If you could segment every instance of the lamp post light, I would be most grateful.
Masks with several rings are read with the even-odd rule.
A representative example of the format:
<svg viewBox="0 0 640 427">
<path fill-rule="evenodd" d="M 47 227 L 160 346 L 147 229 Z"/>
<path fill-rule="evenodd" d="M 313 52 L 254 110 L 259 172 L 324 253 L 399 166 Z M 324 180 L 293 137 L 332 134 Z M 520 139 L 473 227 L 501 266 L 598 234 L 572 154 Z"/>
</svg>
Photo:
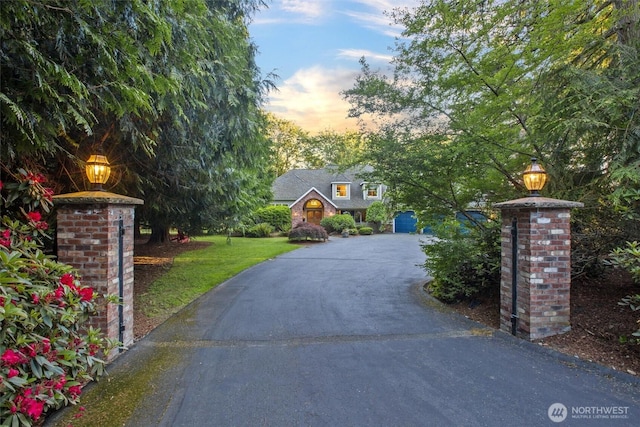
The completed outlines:
<svg viewBox="0 0 640 427">
<path fill-rule="evenodd" d="M 543 167 L 537 163 L 537 159 L 535 157 L 531 159 L 532 163 L 528 166 L 523 174 L 523 178 L 524 184 L 530 194 L 528 195 L 531 197 L 536 197 L 540 196 L 539 192 L 545 185 L 547 181 L 547 174 Z"/>
<path fill-rule="evenodd" d="M 87 160 L 85 168 L 86 174 L 89 181 L 92 185 L 93 190 L 103 191 L 102 185 L 106 183 L 110 175 L 111 169 L 106 156 L 93 154 Z"/>
</svg>

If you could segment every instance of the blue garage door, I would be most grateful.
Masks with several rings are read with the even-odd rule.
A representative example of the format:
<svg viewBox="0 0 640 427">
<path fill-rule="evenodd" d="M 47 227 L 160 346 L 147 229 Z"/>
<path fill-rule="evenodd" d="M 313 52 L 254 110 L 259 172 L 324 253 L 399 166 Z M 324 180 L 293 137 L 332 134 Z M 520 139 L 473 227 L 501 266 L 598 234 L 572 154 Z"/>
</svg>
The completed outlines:
<svg viewBox="0 0 640 427">
<path fill-rule="evenodd" d="M 395 233 L 412 233 L 416 232 L 417 219 L 414 216 L 414 211 L 405 211 L 397 214 L 394 220 L 395 222 Z"/>
</svg>

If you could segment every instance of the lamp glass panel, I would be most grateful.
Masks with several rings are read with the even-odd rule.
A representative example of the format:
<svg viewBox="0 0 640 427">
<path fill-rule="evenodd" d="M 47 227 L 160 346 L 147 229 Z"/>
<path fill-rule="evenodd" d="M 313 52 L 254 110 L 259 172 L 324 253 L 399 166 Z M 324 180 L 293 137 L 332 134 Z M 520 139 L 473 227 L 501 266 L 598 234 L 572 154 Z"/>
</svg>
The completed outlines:
<svg viewBox="0 0 640 427">
<path fill-rule="evenodd" d="M 529 165 L 523 175 L 523 180 L 526 187 L 530 191 L 538 191 L 542 189 L 546 183 L 547 179 L 547 175 L 543 168 L 536 163 L 532 163 L 534 164 Z"/>
<path fill-rule="evenodd" d="M 111 169 L 107 160 L 106 156 L 102 155 L 91 155 L 86 164 L 85 170 L 87 175 L 88 180 L 93 184 L 103 184 L 107 182 L 110 175 Z"/>
</svg>

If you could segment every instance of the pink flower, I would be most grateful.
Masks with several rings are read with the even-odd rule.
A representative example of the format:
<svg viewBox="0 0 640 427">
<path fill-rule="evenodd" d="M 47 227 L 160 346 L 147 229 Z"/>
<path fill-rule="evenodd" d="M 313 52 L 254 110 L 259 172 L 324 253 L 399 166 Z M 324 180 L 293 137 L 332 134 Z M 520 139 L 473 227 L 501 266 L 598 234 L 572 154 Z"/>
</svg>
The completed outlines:
<svg viewBox="0 0 640 427">
<path fill-rule="evenodd" d="M 33 293 L 31 297 L 32 297 L 32 301 L 34 304 L 38 304 L 40 300 L 39 294 Z"/>
<path fill-rule="evenodd" d="M 56 299 L 59 300 L 64 296 L 64 289 L 62 285 L 61 285 L 57 287 L 54 293 Z"/>
<path fill-rule="evenodd" d="M 8 378 L 12 378 L 18 375 L 19 375 L 19 370 L 12 368 L 10 368 L 7 375 Z"/>
<path fill-rule="evenodd" d="M 25 399 L 25 410 L 27 411 L 23 411 L 34 420 L 38 420 L 43 412 L 44 406 L 44 401 L 37 401 L 34 399 Z"/>
<path fill-rule="evenodd" d="M 7 247 L 11 246 L 11 238 L 10 240 L 11 234 L 11 230 L 7 229 L 0 233 L 0 245 Z"/>
<path fill-rule="evenodd" d="M 74 286 L 74 277 L 73 275 L 69 273 L 64 273 L 60 279 L 60 283 L 67 286 L 72 287 Z"/>
<path fill-rule="evenodd" d="M 28 219 L 33 222 L 36 223 L 40 222 L 42 218 L 42 217 L 39 211 L 28 212 L 27 215 Z"/>
<path fill-rule="evenodd" d="M 89 287 L 85 287 L 78 290 L 78 292 L 82 301 L 91 301 L 93 297 L 93 289 Z"/>
<path fill-rule="evenodd" d="M 58 390 L 62 390 L 64 386 L 66 383 L 66 378 L 62 376 L 58 382 L 54 384 L 54 389 Z"/>
<path fill-rule="evenodd" d="M 41 174 L 34 174 L 30 172 L 29 172 L 26 177 L 26 181 L 27 180 L 34 183 L 42 183 L 46 181 L 46 178 Z"/>
<path fill-rule="evenodd" d="M 10 366 L 18 364 L 23 362 L 24 361 L 24 357 L 22 354 L 11 349 L 7 349 L 0 357 L 0 361 L 1 359 L 6 365 Z"/>
<path fill-rule="evenodd" d="M 72 398 L 78 397 L 81 393 L 82 392 L 82 388 L 78 385 L 74 385 L 76 386 L 70 386 L 68 390 Z"/>
<path fill-rule="evenodd" d="M 89 355 L 91 356 L 95 356 L 98 352 L 100 348 L 98 345 L 94 344 L 89 344 Z"/>
<path fill-rule="evenodd" d="M 33 344 L 29 344 L 31 345 L 28 345 L 23 348 L 23 352 L 28 354 L 29 356 L 33 358 L 36 357 L 37 353 Z"/>
<path fill-rule="evenodd" d="M 44 338 L 43 341 L 43 352 L 46 353 L 50 352 L 51 348 L 50 340 L 48 338 Z"/>
</svg>

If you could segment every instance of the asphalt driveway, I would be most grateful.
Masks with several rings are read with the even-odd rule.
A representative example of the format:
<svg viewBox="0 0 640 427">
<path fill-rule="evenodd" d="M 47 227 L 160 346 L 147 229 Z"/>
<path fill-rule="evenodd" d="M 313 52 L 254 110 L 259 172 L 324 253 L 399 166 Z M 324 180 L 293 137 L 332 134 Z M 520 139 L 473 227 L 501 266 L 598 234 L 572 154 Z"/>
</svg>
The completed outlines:
<svg viewBox="0 0 640 427">
<path fill-rule="evenodd" d="M 567 425 L 627 426 L 640 424 L 640 384 L 636 378 L 573 359 L 489 329 L 447 311 L 425 297 L 420 286 L 425 280 L 419 235 L 376 235 L 353 238 L 332 238 L 329 242 L 305 247 L 249 269 L 202 297 L 135 345 L 109 368 L 111 378 L 126 376 L 139 369 L 155 370 L 148 391 L 126 426 L 507 426 Z M 163 357 L 171 362 L 158 364 L 153 361 Z M 118 410 L 119 402 L 113 402 L 113 411 Z"/>
</svg>

